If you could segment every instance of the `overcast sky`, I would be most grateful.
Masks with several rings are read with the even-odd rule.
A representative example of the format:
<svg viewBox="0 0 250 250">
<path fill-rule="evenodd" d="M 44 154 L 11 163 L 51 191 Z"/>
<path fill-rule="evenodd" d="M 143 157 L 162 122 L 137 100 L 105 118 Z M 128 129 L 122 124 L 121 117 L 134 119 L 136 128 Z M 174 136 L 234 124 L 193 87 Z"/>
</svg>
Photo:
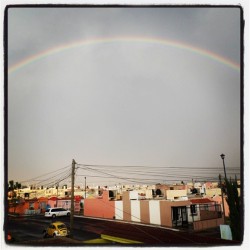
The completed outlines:
<svg viewBox="0 0 250 250">
<path fill-rule="evenodd" d="M 10 69 L 29 58 L 50 49 L 81 41 L 83 46 L 76 46 L 40 57 L 26 65 L 14 68 L 8 76 L 8 178 L 19 182 L 70 165 L 73 158 L 78 164 L 152 166 L 152 171 L 158 167 L 184 168 L 183 172 L 192 178 L 192 168 L 203 169 L 211 170 L 211 174 L 217 175 L 216 167 L 223 175 L 223 167 L 220 154 L 225 153 L 227 168 L 240 169 L 240 72 L 236 65 L 240 63 L 240 8 L 87 8 L 9 8 L 8 13 L 8 63 Z M 94 183 L 117 183 L 116 179 L 109 180 L 92 178 Z M 218 61 L 207 55 L 214 55 L 218 58 L 225 58 Z M 172 41 L 172 46 L 168 45 L 165 41 Z M 111 38 L 110 42 L 101 42 Z M 198 54 L 198 50 L 207 52 Z M 83 41 L 98 41 L 97 43 Z"/>
</svg>

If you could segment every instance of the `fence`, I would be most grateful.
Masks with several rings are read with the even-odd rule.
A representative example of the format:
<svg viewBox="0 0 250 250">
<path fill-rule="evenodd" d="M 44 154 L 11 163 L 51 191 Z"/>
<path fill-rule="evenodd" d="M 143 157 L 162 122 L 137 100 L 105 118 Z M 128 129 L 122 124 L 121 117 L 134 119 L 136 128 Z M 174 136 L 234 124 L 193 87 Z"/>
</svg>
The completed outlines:
<svg viewBox="0 0 250 250">
<path fill-rule="evenodd" d="M 40 214 L 41 212 L 41 210 L 40 209 L 34 210 L 25 209 L 25 213 L 24 211 L 25 215 L 31 215 Z"/>
<path fill-rule="evenodd" d="M 222 215 L 221 206 L 220 204 L 196 204 L 194 205 L 189 206 L 191 207 L 187 207 L 192 218 L 193 229 L 196 230 L 204 230 L 204 229 L 216 227 L 223 223 L 223 219 Z"/>
<path fill-rule="evenodd" d="M 209 204 L 201 204 L 199 205 L 200 215 L 200 220 L 206 220 L 213 219 L 222 218 L 221 205 L 219 204 L 207 205 Z"/>
</svg>

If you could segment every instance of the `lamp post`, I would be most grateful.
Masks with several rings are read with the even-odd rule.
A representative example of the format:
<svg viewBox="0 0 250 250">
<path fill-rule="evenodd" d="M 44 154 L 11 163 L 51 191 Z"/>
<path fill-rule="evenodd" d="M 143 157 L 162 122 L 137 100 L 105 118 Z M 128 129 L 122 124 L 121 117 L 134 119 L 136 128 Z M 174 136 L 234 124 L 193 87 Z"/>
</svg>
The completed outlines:
<svg viewBox="0 0 250 250">
<path fill-rule="evenodd" d="M 223 161 L 224 172 L 225 178 L 226 179 L 227 179 L 226 172 L 224 158 L 225 160 L 225 156 L 226 155 L 222 154 L 220 155 Z"/>
<path fill-rule="evenodd" d="M 85 200 L 86 198 L 86 176 L 85 178 Z"/>
<path fill-rule="evenodd" d="M 219 175 L 220 184 L 221 190 L 222 205 L 223 210 L 222 214 L 223 218 L 224 225 L 225 223 L 225 209 L 224 200 L 223 187 L 222 189 L 221 175 Z"/>
</svg>

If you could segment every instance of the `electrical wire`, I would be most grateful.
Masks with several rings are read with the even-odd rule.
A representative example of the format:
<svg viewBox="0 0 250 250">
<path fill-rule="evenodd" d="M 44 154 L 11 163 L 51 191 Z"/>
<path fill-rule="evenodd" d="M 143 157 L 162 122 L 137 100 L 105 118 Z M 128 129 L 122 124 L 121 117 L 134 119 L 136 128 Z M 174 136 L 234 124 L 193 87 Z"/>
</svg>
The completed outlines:
<svg viewBox="0 0 250 250">
<path fill-rule="evenodd" d="M 103 176 L 96 176 L 94 177 L 107 178 L 114 178 L 127 181 L 141 183 L 145 184 L 146 180 L 148 184 L 150 181 L 155 182 L 156 180 L 161 181 L 165 180 L 172 181 L 188 181 L 192 180 L 199 181 L 217 181 L 220 172 L 216 167 L 217 172 L 211 173 L 209 168 L 209 172 L 204 169 L 199 169 L 201 175 L 196 174 L 192 174 L 191 171 L 185 173 L 183 170 L 183 167 L 169 167 L 171 170 L 171 174 L 163 174 L 163 169 L 167 171 L 167 168 L 160 167 L 154 171 L 147 171 L 146 169 L 140 170 L 131 170 L 131 168 L 125 170 L 120 168 L 122 166 L 117 166 L 85 164 L 78 164 L 78 168 L 85 170 L 85 176 L 87 175 L 86 172 L 87 171 L 97 172 L 103 174 Z M 239 172 L 231 172 L 238 168 L 229 168 L 228 174 L 239 174 Z M 135 177 L 134 178 L 121 176 L 121 174 L 131 175 Z M 121 169 L 112 169 L 112 175 L 108 172 L 111 171 L 110 167 L 112 168 L 117 167 Z M 105 170 L 100 170 L 100 168 L 104 168 L 105 166 Z M 135 178 L 136 175 L 139 175 L 140 177 Z M 193 169 L 198 170 L 195 166 Z M 114 175 L 114 173 L 118 174 L 120 175 Z M 122 167 L 128 167 L 127 165 Z M 132 166 L 133 169 L 136 166 Z M 176 179 L 177 175 L 179 179 Z M 141 167 L 143 166 L 138 166 Z M 84 175 L 79 175 L 82 176 Z M 88 176 L 91 177 L 93 176 Z"/>
<path fill-rule="evenodd" d="M 99 185 L 100 183 L 100 179 L 104 179 L 106 183 L 112 183 L 116 184 L 119 180 L 127 184 L 132 183 L 148 185 L 159 183 L 175 182 L 176 183 L 185 181 L 186 182 L 191 182 L 218 181 L 218 176 L 222 173 L 222 169 L 213 167 L 207 168 L 176 166 L 178 167 L 170 166 L 157 166 L 113 165 L 82 164 L 77 163 L 75 176 L 77 180 L 81 180 L 81 177 L 88 177 L 88 179 L 95 179 L 99 178 Z M 65 181 L 71 177 L 71 165 L 67 166 L 24 181 L 22 182 L 30 182 L 37 186 L 46 186 L 48 187 L 57 185 L 58 186 L 60 182 Z M 235 167 L 227 167 L 227 172 L 228 176 L 240 176 L 240 169 Z M 81 174 L 83 170 L 85 174 Z M 94 173 L 98 173 L 98 175 L 92 174 Z"/>
<path fill-rule="evenodd" d="M 34 184 L 31 185 L 38 186 L 45 186 L 49 187 L 57 185 L 62 181 L 65 180 L 71 176 L 71 170 L 68 165 L 67 167 L 62 168 L 55 171 L 50 172 L 42 175 L 38 177 L 33 178 L 28 180 Z M 39 180 L 37 178 L 41 177 L 45 177 L 45 176 L 47 177 Z M 53 176 L 50 175 L 53 174 L 55 175 L 51 175 Z M 60 173 L 58 172 L 61 171 Z M 55 174 L 53 173 L 57 173 Z"/>
<path fill-rule="evenodd" d="M 35 180 L 38 178 L 48 175 L 52 173 L 54 173 L 66 168 L 68 168 L 72 165 L 68 165 L 68 166 L 55 170 L 51 172 L 47 173 L 44 174 L 30 179 L 21 181 L 22 182 L 27 182 Z"/>
</svg>

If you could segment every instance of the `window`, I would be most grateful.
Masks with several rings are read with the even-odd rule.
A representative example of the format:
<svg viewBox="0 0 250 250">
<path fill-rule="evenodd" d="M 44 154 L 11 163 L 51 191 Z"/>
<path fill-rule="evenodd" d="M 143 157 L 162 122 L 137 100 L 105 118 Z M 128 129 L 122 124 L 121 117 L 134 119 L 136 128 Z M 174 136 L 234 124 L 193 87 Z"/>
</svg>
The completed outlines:
<svg viewBox="0 0 250 250">
<path fill-rule="evenodd" d="M 197 209 L 196 205 L 191 205 L 190 207 L 191 213 L 192 215 L 196 215 L 197 213 Z"/>
<path fill-rule="evenodd" d="M 59 226 L 58 224 L 58 229 L 63 229 L 67 228 L 64 224 L 60 224 Z"/>
<path fill-rule="evenodd" d="M 30 202 L 29 205 L 29 210 L 34 210 L 34 202 Z"/>
<path fill-rule="evenodd" d="M 110 197 L 114 198 L 114 192 L 110 190 L 109 191 L 109 197 L 112 198 Z"/>
<path fill-rule="evenodd" d="M 156 189 L 156 195 L 159 195 L 159 197 L 162 193 L 160 189 Z"/>
<path fill-rule="evenodd" d="M 209 205 L 208 204 L 204 204 L 204 210 L 209 211 Z"/>
<path fill-rule="evenodd" d="M 180 218 L 179 217 L 178 207 L 173 207 L 172 209 L 173 215 L 172 213 L 173 217 L 173 220 L 176 221 Z"/>
</svg>

